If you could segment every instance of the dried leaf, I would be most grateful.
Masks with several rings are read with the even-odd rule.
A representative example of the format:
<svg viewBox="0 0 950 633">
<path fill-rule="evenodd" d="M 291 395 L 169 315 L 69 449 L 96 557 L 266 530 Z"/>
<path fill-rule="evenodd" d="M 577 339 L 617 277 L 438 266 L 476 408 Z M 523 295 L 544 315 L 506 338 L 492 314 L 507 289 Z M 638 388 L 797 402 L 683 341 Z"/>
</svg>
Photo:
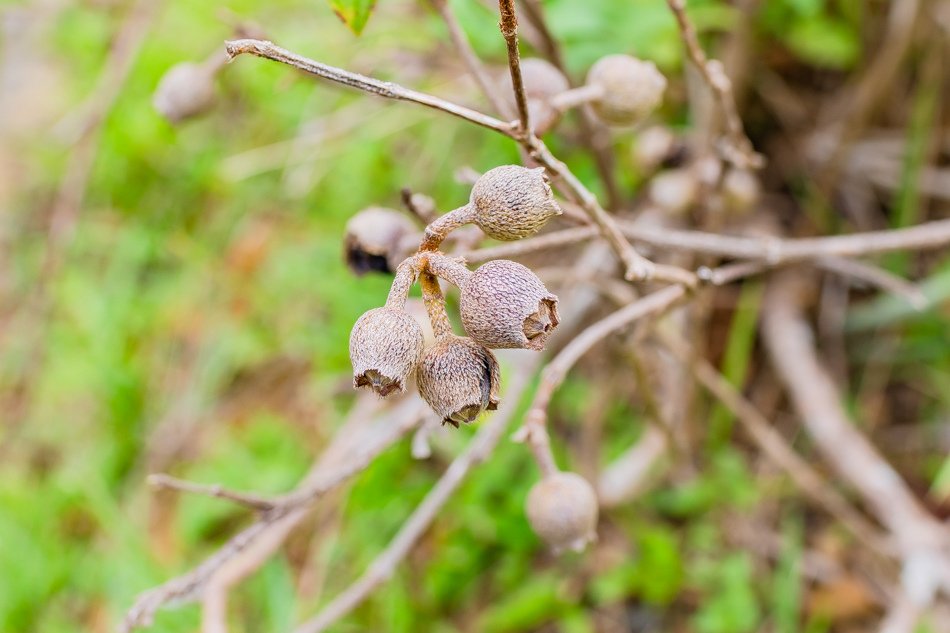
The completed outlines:
<svg viewBox="0 0 950 633">
<path fill-rule="evenodd" d="M 375 0 L 329 0 L 330 5 L 335 14 L 352 30 L 354 34 L 360 35 L 375 7 Z"/>
</svg>

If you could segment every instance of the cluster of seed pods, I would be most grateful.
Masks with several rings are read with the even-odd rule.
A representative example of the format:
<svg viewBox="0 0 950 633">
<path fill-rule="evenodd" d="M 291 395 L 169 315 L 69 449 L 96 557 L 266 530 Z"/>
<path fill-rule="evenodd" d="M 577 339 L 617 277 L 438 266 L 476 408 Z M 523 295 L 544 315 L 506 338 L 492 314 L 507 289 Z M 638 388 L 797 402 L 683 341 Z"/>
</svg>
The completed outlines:
<svg viewBox="0 0 950 633">
<path fill-rule="evenodd" d="M 426 228 L 419 250 L 396 267 L 396 275 L 385 306 L 365 312 L 355 323 L 350 336 L 350 353 L 354 374 L 354 386 L 370 388 L 383 397 L 403 391 L 414 374 L 421 395 L 445 424 L 458 425 L 473 422 L 482 412 L 498 408 L 499 368 L 492 349 L 517 348 L 541 351 L 558 324 L 557 297 L 549 292 L 539 278 L 527 267 L 509 260 L 489 261 L 472 272 L 461 260 L 451 258 L 438 250 L 443 239 L 454 229 L 471 222 L 493 239 L 514 240 L 532 235 L 551 218 L 561 213 L 542 169 L 508 165 L 489 170 L 473 186 L 469 203 L 438 218 Z M 424 300 L 435 337 L 435 342 L 426 349 L 421 325 L 405 310 L 409 291 L 417 279 L 422 287 Z M 437 279 L 445 279 L 460 289 L 460 314 L 466 337 L 453 333 Z M 390 237 L 396 243 L 402 236 Z"/>
</svg>

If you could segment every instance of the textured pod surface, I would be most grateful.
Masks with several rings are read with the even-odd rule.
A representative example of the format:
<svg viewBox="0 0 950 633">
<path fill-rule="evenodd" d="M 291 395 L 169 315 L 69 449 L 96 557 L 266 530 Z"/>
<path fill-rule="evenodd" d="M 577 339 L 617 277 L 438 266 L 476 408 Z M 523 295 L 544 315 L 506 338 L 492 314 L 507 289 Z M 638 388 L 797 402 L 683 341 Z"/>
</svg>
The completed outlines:
<svg viewBox="0 0 950 633">
<path fill-rule="evenodd" d="M 568 549 L 579 551 L 596 539 L 596 528 L 598 517 L 598 503 L 595 491 L 585 479 L 576 473 L 564 472 L 557 472 L 546 477 L 534 485 L 529 492 L 526 504 L 526 512 L 530 525 L 537 535 L 556 551 L 562 551 Z"/>
<path fill-rule="evenodd" d="M 561 210 L 556 201 L 545 176 L 543 168 L 530 169 L 515 165 L 505 165 L 489 170 L 478 179 L 472 189 L 470 201 L 474 223 L 491 238 L 508 241 L 520 239 L 536 233 L 550 218 L 561 214 Z"/>
<path fill-rule="evenodd" d="M 484 264 L 476 270 L 462 288 L 460 300 L 461 319 L 466 331 L 475 341 L 489 348 L 524 348 L 539 351 L 543 349 L 549 337 L 559 323 L 556 296 L 548 292 L 541 280 L 528 268 L 516 262 L 505 260 L 494 260 Z"/>
<path fill-rule="evenodd" d="M 403 214 L 395 210 L 381 207 L 370 207 L 360 211 L 350 218 L 346 225 L 344 243 L 346 264 L 355 274 L 360 275 L 370 272 L 392 273 L 397 265 L 407 253 L 407 247 L 413 236 L 418 232 L 413 222 Z"/>
<path fill-rule="evenodd" d="M 177 123 L 205 112 L 213 106 L 215 97 L 213 73 L 200 63 L 184 62 L 174 66 L 167 71 L 160 81 L 153 96 L 153 106 L 163 116 L 172 123 Z"/>
<path fill-rule="evenodd" d="M 550 99 L 570 88 L 568 81 L 561 71 L 548 61 L 538 58 L 522 58 L 520 64 L 526 97 L 528 98 L 529 115 L 535 132 L 541 134 L 553 128 L 560 119 L 560 112 L 551 106 Z M 510 75 L 506 72 L 499 83 L 501 90 L 512 109 L 516 108 Z"/>
<path fill-rule="evenodd" d="M 359 318 L 351 331 L 349 349 L 353 368 L 355 388 L 368 386 L 384 397 L 394 392 L 404 391 L 407 381 L 421 359 L 424 348 L 423 332 L 419 324 L 407 313 L 398 309 L 382 307 L 370 310 Z"/>
<path fill-rule="evenodd" d="M 468 338 L 453 335 L 426 350 L 418 367 L 417 378 L 420 394 L 434 411 L 442 418 L 443 424 L 447 423 L 457 427 L 464 423 L 472 423 L 484 410 L 495 410 L 499 402 L 498 397 L 500 374 L 498 363 L 491 351 Z"/>
<path fill-rule="evenodd" d="M 606 122 L 617 125 L 634 125 L 642 121 L 661 103 L 667 82 L 665 78 L 652 62 L 648 62 L 626 55 L 610 55 L 599 60 L 590 68 L 587 78 L 587 84 L 599 86 L 603 92 L 602 97 L 591 104 L 599 117 Z"/>
</svg>

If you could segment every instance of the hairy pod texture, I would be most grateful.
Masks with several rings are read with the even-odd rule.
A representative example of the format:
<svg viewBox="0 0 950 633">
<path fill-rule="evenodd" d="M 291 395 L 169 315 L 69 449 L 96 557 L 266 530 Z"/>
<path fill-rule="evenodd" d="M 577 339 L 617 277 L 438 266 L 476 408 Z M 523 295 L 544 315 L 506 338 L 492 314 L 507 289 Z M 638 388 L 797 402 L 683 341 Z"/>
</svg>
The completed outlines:
<svg viewBox="0 0 950 633">
<path fill-rule="evenodd" d="M 498 364 L 492 352 L 469 338 L 452 335 L 426 350 L 418 367 L 417 378 L 420 394 L 429 405 L 442 419 L 443 424 L 459 425 L 473 422 L 484 410 L 497 410 L 500 373 Z"/>
<path fill-rule="evenodd" d="M 424 337 L 420 325 L 406 312 L 397 308 L 381 307 L 366 312 L 356 322 L 351 332 L 349 347 L 354 376 L 354 387 L 370 387 L 382 397 L 405 390 L 407 381 L 422 357 L 424 349 Z"/>
<path fill-rule="evenodd" d="M 566 472 L 558 472 L 547 476 L 532 487 L 527 497 L 526 512 L 530 525 L 537 535 L 557 552 L 568 550 L 581 551 L 591 542 L 596 540 L 596 528 L 598 517 L 598 503 L 595 491 L 585 479 L 576 473 Z"/>
<path fill-rule="evenodd" d="M 558 298 L 547 290 L 539 278 L 528 268 L 516 262 L 505 260 L 494 260 L 481 265 L 471 276 L 462 288 L 460 300 L 461 319 L 466 332 L 477 342 L 489 348 L 523 348 L 538 351 L 543 349 L 549 337 L 559 323 L 557 307 Z"/>
<path fill-rule="evenodd" d="M 567 91 L 570 87 L 566 78 L 560 70 L 548 61 L 538 58 L 521 58 L 520 65 L 525 92 L 528 102 L 529 114 L 532 125 L 536 133 L 541 134 L 553 128 L 558 122 L 560 118 L 560 112 L 551 105 L 551 99 L 561 93 Z M 503 80 L 504 88 L 501 93 L 507 95 L 510 106 L 514 109 L 515 105 L 511 83 L 510 74 L 506 73 Z"/>
<path fill-rule="evenodd" d="M 369 207 L 352 216 L 346 225 L 344 242 L 345 258 L 347 265 L 355 274 L 360 275 L 370 272 L 392 273 L 405 254 L 407 241 L 418 232 L 413 222 L 403 214 L 395 210 L 381 207 Z"/>
<path fill-rule="evenodd" d="M 172 67 L 162 77 L 153 96 L 153 107 L 171 123 L 178 123 L 186 119 L 197 116 L 211 109 L 215 101 L 214 72 L 203 64 L 191 62 L 183 62 Z"/>
<path fill-rule="evenodd" d="M 592 105 L 599 118 L 610 124 L 628 126 L 640 123 L 661 103 L 667 82 L 665 78 L 652 62 L 648 62 L 626 55 L 611 55 L 600 59 L 589 69 L 587 83 L 601 88 L 602 94 Z"/>
<path fill-rule="evenodd" d="M 494 239 L 509 241 L 521 239 L 536 233 L 550 218 L 562 214 L 541 167 L 531 169 L 515 165 L 504 165 L 490 170 L 481 176 L 473 186 L 470 201 L 472 220 L 485 234 Z"/>
</svg>

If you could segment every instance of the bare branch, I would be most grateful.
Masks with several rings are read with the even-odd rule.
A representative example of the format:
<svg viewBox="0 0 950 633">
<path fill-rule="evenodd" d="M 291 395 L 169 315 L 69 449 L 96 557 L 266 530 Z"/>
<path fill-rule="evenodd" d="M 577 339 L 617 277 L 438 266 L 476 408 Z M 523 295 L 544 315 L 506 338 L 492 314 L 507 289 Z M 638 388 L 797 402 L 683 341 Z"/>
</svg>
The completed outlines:
<svg viewBox="0 0 950 633">
<path fill-rule="evenodd" d="M 216 484 L 207 485 L 199 484 L 162 474 L 151 474 L 147 480 L 148 484 L 157 489 L 167 489 L 224 499 L 256 511 L 262 512 L 270 510 L 276 505 L 273 497 L 269 498 L 263 495 L 231 490 Z"/>
<path fill-rule="evenodd" d="M 406 88 L 391 82 L 386 82 L 317 62 L 282 48 L 268 41 L 248 39 L 226 41 L 226 51 L 232 59 L 242 54 L 250 54 L 286 64 L 308 73 L 336 83 L 389 99 L 413 102 L 443 112 L 508 136 L 513 136 L 511 125 L 498 119 L 471 109 L 431 95 Z"/>
<path fill-rule="evenodd" d="M 266 512 L 255 522 L 231 538 L 213 554 L 192 570 L 141 594 L 127 613 L 119 631 L 126 633 L 150 624 L 156 612 L 166 605 L 178 605 L 203 600 L 210 583 L 231 566 L 245 560 L 249 553 L 254 552 L 253 559 L 262 562 L 276 545 L 271 546 L 275 534 L 279 536 L 278 543 L 283 541 L 290 529 L 302 520 L 314 501 L 364 469 L 381 453 L 413 429 L 428 409 L 419 397 L 409 397 L 360 432 L 339 433 L 318 461 L 311 473 L 294 492 L 282 496 L 272 509 Z"/>
<path fill-rule="evenodd" d="M 666 0 L 676 19 L 689 57 L 717 99 L 724 118 L 729 145 L 723 148 L 723 158 L 740 169 L 761 168 L 764 164 L 764 158 L 755 151 L 744 131 L 742 121 L 733 98 L 731 83 L 722 64 L 717 60 L 709 60 L 700 45 L 694 28 L 685 12 L 685 0 Z"/>
<path fill-rule="evenodd" d="M 485 96 L 500 115 L 507 120 L 513 119 L 517 115 L 511 108 L 509 103 L 499 95 L 498 87 L 493 83 L 486 70 L 471 46 L 457 18 L 446 0 L 429 0 L 445 23 L 452 41 L 459 53 L 466 67 L 477 83 Z"/>
<path fill-rule="evenodd" d="M 656 247 L 732 258 L 762 260 L 773 266 L 823 257 L 864 257 L 904 250 L 928 250 L 950 245 L 950 220 L 939 220 L 907 228 L 857 233 L 845 235 L 809 238 L 742 237 L 703 232 L 644 226 L 632 221 L 621 221 L 619 225 L 624 235 L 632 240 Z M 476 263 L 498 258 L 512 257 L 584 241 L 597 236 L 595 227 L 576 227 L 522 240 L 518 242 L 461 253 L 468 262 Z"/>
<path fill-rule="evenodd" d="M 518 22 L 514 4 L 514 0 L 498 0 L 500 18 L 499 27 L 506 44 L 509 69 L 518 113 L 520 129 L 522 133 L 529 136 L 533 135 L 529 118 L 529 107 L 520 66 L 520 57 L 518 41 Z"/>
<path fill-rule="evenodd" d="M 696 379 L 736 417 L 765 455 L 780 468 L 785 470 L 799 489 L 823 507 L 836 518 L 867 546 L 880 553 L 890 555 L 893 551 L 885 536 L 838 493 L 803 459 L 799 457 L 771 425 L 768 419 L 706 360 L 690 352 L 688 344 L 672 331 L 658 328 L 661 340 L 692 372 Z"/>
<path fill-rule="evenodd" d="M 880 267 L 858 261 L 835 256 L 827 256 L 816 259 L 816 264 L 819 268 L 863 282 L 886 291 L 903 298 L 916 310 L 924 310 L 928 304 L 928 299 L 921 289 L 916 285 Z"/>
</svg>

